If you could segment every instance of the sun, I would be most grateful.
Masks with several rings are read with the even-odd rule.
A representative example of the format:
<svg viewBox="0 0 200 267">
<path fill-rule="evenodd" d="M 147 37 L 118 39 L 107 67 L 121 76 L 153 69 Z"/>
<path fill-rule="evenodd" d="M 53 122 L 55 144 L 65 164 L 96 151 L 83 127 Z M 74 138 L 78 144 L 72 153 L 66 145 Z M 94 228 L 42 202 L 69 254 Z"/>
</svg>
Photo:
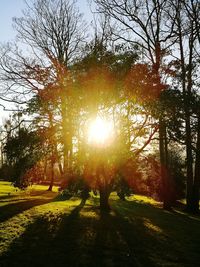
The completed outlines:
<svg viewBox="0 0 200 267">
<path fill-rule="evenodd" d="M 89 143 L 95 144 L 98 145 L 105 145 L 110 143 L 112 139 L 113 135 L 113 123 L 100 117 L 97 117 L 94 121 L 93 120 L 89 126 L 88 135 L 88 139 Z"/>
</svg>

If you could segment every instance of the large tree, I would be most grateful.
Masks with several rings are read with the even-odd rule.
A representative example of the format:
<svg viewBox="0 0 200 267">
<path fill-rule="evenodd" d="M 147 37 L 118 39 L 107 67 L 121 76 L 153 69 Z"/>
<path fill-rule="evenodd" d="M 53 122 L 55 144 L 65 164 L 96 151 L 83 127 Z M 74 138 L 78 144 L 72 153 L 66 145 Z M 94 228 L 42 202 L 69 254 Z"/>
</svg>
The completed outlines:
<svg viewBox="0 0 200 267">
<path fill-rule="evenodd" d="M 154 77 L 154 86 L 150 89 L 154 90 L 156 88 L 161 95 L 164 88 L 162 76 L 164 68 L 163 67 L 164 59 L 167 54 L 171 44 L 169 41 L 173 31 L 173 26 L 169 30 L 167 27 L 168 23 L 166 14 L 169 7 L 169 2 L 165 0 L 152 1 L 142 0 L 130 1 L 122 0 L 118 1 L 112 0 L 94 0 L 97 6 L 97 10 L 106 14 L 111 17 L 111 21 L 114 20 L 115 25 L 113 32 L 117 40 L 120 39 L 124 40 L 130 44 L 137 44 L 140 48 L 142 52 L 144 60 L 150 65 L 151 71 L 151 76 Z M 161 173 L 163 185 L 164 208 L 169 209 L 171 205 L 169 190 L 169 186 L 167 171 L 167 142 L 166 127 L 162 112 L 160 110 L 159 123 L 159 145 L 161 168 Z"/>
<path fill-rule="evenodd" d="M 197 197 L 199 190 L 199 184 L 197 176 L 194 172 L 195 155 L 196 153 L 196 168 L 195 173 L 199 173 L 198 168 L 198 140 L 197 136 L 198 128 L 197 124 L 198 112 L 196 108 L 198 101 L 198 86 L 199 80 L 197 76 L 199 69 L 199 53 L 200 49 L 199 36 L 199 24 L 197 20 L 197 17 L 199 13 L 199 1 L 188 0 L 184 1 L 171 0 L 170 3 L 170 7 L 168 15 L 171 26 L 173 25 L 173 37 L 172 39 L 174 46 L 176 52 L 171 55 L 173 56 L 172 65 L 176 69 L 175 80 L 174 78 L 175 84 L 179 87 L 182 92 L 184 121 L 185 129 L 184 142 L 186 150 L 186 160 L 187 182 L 186 192 L 187 204 L 187 210 L 195 212 L 198 210 L 198 202 Z"/>
<path fill-rule="evenodd" d="M 11 88 L 18 94 L 23 92 L 23 96 L 30 93 L 40 95 L 42 91 L 55 96 L 55 100 L 58 108 L 60 108 L 62 139 L 63 149 L 64 167 L 65 173 L 70 166 L 72 154 L 72 123 L 73 119 L 71 110 L 73 105 L 71 98 L 71 94 L 73 83 L 73 75 L 70 71 L 71 65 L 79 55 L 81 46 L 85 39 L 86 27 L 82 16 L 76 6 L 75 1 L 53 0 L 34 0 L 24 8 L 22 18 L 13 18 L 14 26 L 17 32 L 17 44 L 22 43 L 23 47 L 22 52 L 15 44 L 14 49 L 11 45 L 3 49 L 3 55 L 1 58 L 1 68 L 3 72 L 2 79 L 7 88 Z M 24 48 L 29 49 L 27 54 Z M 12 91 L 8 89 L 8 94 Z M 45 101 L 48 101 L 48 97 L 46 97 Z"/>
</svg>

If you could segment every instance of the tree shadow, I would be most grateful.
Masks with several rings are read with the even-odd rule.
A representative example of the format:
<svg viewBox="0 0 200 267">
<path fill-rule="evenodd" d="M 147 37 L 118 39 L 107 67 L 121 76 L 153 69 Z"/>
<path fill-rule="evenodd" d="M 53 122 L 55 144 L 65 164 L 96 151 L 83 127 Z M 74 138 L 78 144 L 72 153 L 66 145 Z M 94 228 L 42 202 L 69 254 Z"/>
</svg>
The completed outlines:
<svg viewBox="0 0 200 267">
<path fill-rule="evenodd" d="M 112 204 L 112 209 L 110 213 L 101 213 L 97 207 L 91 205 L 82 200 L 79 205 L 74 207 L 70 214 L 53 212 L 38 216 L 33 223 L 28 226 L 23 234 L 11 244 L 8 250 L 0 259 L 0 267 L 6 267 L 10 266 L 14 267 L 18 266 L 23 267 L 52 266 L 62 267 L 66 266 L 71 267 L 126 267 L 177 266 L 191 266 L 197 259 L 188 263 L 182 254 L 188 251 L 182 250 L 182 247 L 175 247 L 178 243 L 174 239 L 181 236 L 186 229 L 178 231 L 178 228 L 186 223 L 188 227 L 195 227 L 200 224 L 194 220 L 177 215 L 143 203 L 115 201 Z M 177 227 L 171 224 L 177 221 Z M 177 236 L 174 231 L 178 232 Z"/>
<path fill-rule="evenodd" d="M 0 202 L 9 200 L 13 198 L 16 198 L 16 195 L 12 194 L 14 195 L 8 193 L 7 195 L 0 196 Z"/>
<path fill-rule="evenodd" d="M 34 222 L 27 227 L 25 232 L 17 239 L 12 243 L 7 252 L 3 254 L 0 258 L 0 266 L 3 267 L 11 266 L 13 267 L 18 266 L 22 267 L 33 266 L 67 266 L 77 266 L 73 264 L 79 258 L 80 248 L 78 245 L 78 242 L 82 225 L 82 221 L 79 220 L 79 214 L 84 205 L 84 200 L 79 205 L 75 207 L 69 215 L 61 215 L 58 217 L 52 213 L 50 217 L 48 216 L 38 216 Z"/>
<path fill-rule="evenodd" d="M 19 199 L 17 199 L 17 203 L 8 204 L 1 207 L 0 208 L 0 222 L 3 222 L 19 214 L 36 206 L 38 206 L 49 203 L 52 200 L 48 198 L 44 199 L 31 199 L 33 200 L 27 199 L 28 200 L 21 199 L 22 201 Z"/>
<path fill-rule="evenodd" d="M 200 253 L 199 240 L 198 236 L 200 236 L 200 222 L 199 217 L 195 216 L 195 217 L 189 215 L 189 214 L 177 212 L 176 210 L 168 211 L 150 204 L 134 201 L 128 201 L 124 202 L 120 201 L 115 201 L 114 206 L 115 212 L 121 217 L 123 217 L 129 213 L 128 220 L 137 230 L 137 234 L 141 236 L 141 240 L 145 240 L 144 247 L 148 249 L 150 257 L 159 259 L 160 263 L 158 266 L 197 266 L 200 259 Z"/>
<path fill-rule="evenodd" d="M 18 198 L 20 199 L 22 195 L 20 194 L 23 194 L 23 196 L 32 197 L 41 196 L 45 195 L 48 196 L 53 195 L 57 195 L 57 193 L 53 192 L 48 192 L 45 190 L 30 189 L 30 191 L 26 192 L 28 191 L 24 190 L 17 191 L 17 189 L 15 193 L 8 192 L 7 194 L 2 194 L 4 195 L 0 196 L 0 202 L 8 201 L 12 201 L 12 199 L 18 199 Z M 17 194 L 16 192 L 21 192 Z"/>
<path fill-rule="evenodd" d="M 26 201 L 30 200 L 30 197 L 29 199 L 26 197 L 12 197 L 14 198 L 10 197 L 12 198 L 8 197 L 10 198 L 6 199 L 7 198 L 0 200 L 0 203 L 15 203 L 19 202 Z"/>
<path fill-rule="evenodd" d="M 0 258 L 0 266 L 4 267 L 11 266 L 49 266 L 92 267 L 100 266 L 109 267 L 114 266 L 118 267 L 123 266 L 127 267 L 148 266 L 154 266 L 145 248 L 144 240 L 138 236 L 136 229 L 134 229 L 132 224 L 115 212 L 107 213 L 100 213 L 98 209 L 82 201 L 79 205 L 75 207 L 69 215 L 66 214 L 57 216 L 52 213 L 50 217 L 41 216 L 37 218 L 33 224 L 29 225 L 24 234 L 12 243 L 8 251 Z"/>
<path fill-rule="evenodd" d="M 135 228 L 133 228 L 133 225 L 127 221 L 125 219 L 115 212 L 111 211 L 110 213 L 100 213 L 100 219 L 96 222 L 95 227 L 96 236 L 91 259 L 91 263 L 96 263 L 87 266 L 113 266 L 119 267 L 124 266 L 129 267 L 150 266 L 155 266 L 151 260 L 146 250 L 145 251 L 144 241 L 138 235 Z"/>
</svg>

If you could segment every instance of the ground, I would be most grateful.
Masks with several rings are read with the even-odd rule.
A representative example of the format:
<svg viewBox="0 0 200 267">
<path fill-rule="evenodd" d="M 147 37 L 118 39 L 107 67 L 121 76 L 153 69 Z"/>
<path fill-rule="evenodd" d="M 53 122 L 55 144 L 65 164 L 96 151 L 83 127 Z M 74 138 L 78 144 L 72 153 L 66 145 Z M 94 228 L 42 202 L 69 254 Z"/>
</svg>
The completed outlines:
<svg viewBox="0 0 200 267">
<path fill-rule="evenodd" d="M 163 211 L 160 203 L 148 198 L 140 196 L 131 196 L 126 202 L 119 200 L 114 193 L 110 198 L 111 210 L 110 214 L 100 214 L 98 206 L 98 197 L 93 196 L 83 205 L 80 199 L 63 200 L 57 196 L 57 188 L 52 192 L 46 192 L 47 187 L 34 186 L 26 192 L 16 191 L 8 182 L 0 182 L 0 267 L 13 267 L 18 266 L 22 267 L 53 266 L 58 267 L 62 266 L 73 267 L 114 267 L 167 266 L 194 267 L 199 266 L 200 258 L 200 216 L 190 216 L 177 209 L 172 212 Z"/>
</svg>

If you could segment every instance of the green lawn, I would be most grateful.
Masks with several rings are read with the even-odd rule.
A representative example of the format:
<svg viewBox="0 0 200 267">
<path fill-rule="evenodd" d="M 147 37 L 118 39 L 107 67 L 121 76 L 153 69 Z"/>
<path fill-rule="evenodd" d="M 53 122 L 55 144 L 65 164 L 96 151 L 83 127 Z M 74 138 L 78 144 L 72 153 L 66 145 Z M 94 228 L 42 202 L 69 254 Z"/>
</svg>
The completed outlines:
<svg viewBox="0 0 200 267">
<path fill-rule="evenodd" d="M 98 198 L 92 197 L 82 206 L 80 199 L 60 200 L 57 196 L 57 192 L 46 192 L 47 187 L 35 186 L 25 192 L 16 191 L 8 182 L 0 182 L 0 267 L 7 267 L 54 266 L 83 267 L 99 266 L 103 267 L 112 266 L 126 267 L 143 266 L 147 267 L 152 266 L 200 266 L 200 216 L 190 216 L 178 210 L 171 212 L 162 211 L 160 203 L 148 198 L 137 196 L 131 197 L 125 202 L 121 201 L 113 194 L 110 200 L 112 211 L 108 214 L 100 214 L 98 207 Z"/>
</svg>

